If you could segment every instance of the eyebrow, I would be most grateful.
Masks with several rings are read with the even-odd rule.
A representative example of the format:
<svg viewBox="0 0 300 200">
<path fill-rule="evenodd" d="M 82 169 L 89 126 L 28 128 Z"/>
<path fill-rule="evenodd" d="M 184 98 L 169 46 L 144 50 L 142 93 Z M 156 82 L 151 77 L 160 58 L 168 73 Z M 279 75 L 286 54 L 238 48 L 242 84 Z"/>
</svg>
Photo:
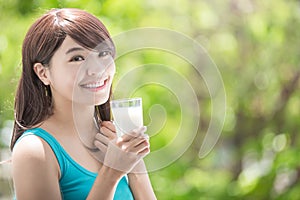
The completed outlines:
<svg viewBox="0 0 300 200">
<path fill-rule="evenodd" d="M 71 48 L 65 53 L 68 54 L 75 51 L 84 51 L 84 49 L 80 47 L 75 47 Z"/>
</svg>

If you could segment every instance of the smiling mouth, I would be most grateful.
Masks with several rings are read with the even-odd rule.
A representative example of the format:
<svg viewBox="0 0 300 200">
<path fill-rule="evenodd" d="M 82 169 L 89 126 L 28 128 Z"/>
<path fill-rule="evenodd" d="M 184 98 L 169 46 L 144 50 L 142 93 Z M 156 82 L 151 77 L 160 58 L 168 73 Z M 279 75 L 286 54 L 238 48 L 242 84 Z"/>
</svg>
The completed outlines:
<svg viewBox="0 0 300 200">
<path fill-rule="evenodd" d="M 106 85 L 109 79 L 110 78 L 106 78 L 105 80 L 98 81 L 85 84 L 81 85 L 81 87 L 82 87 L 89 90 L 94 91 L 98 91 L 104 88 Z"/>
</svg>

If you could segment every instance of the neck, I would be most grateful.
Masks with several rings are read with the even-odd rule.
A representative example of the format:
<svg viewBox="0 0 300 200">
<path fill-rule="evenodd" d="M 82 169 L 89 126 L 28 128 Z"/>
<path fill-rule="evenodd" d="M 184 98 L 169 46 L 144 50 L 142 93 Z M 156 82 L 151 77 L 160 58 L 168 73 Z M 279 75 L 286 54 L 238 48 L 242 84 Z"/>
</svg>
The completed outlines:
<svg viewBox="0 0 300 200">
<path fill-rule="evenodd" d="M 54 122 L 55 126 L 57 126 L 60 130 L 64 130 L 69 134 L 76 134 L 85 145 L 89 147 L 94 147 L 93 143 L 95 135 L 98 131 L 95 125 L 94 118 L 94 114 L 95 110 L 94 106 L 88 106 L 80 104 L 76 104 L 71 102 L 70 103 L 61 105 L 54 105 L 54 112 L 51 118 Z"/>
</svg>

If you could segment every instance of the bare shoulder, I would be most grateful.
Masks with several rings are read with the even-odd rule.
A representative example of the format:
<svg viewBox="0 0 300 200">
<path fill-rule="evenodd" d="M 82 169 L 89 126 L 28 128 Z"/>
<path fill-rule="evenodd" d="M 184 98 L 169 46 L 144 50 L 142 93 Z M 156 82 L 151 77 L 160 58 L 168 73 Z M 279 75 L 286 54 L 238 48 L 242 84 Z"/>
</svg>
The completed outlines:
<svg viewBox="0 0 300 200">
<path fill-rule="evenodd" d="M 12 173 L 16 195 L 18 199 L 45 199 L 45 197 L 55 199 L 61 199 L 60 195 L 59 184 L 59 167 L 57 167 L 57 163 L 54 155 L 50 147 L 44 140 L 37 136 L 33 135 L 29 135 L 22 138 L 14 147 L 12 155 Z"/>
<path fill-rule="evenodd" d="M 54 173 L 57 169 L 57 165 L 54 154 L 53 153 L 50 147 L 44 140 L 37 136 L 33 135 L 28 135 L 20 140 L 14 147 L 12 154 L 12 158 L 13 170 L 22 168 L 23 172 L 26 170 L 38 172 L 41 170 L 45 173 L 47 171 Z"/>
<path fill-rule="evenodd" d="M 45 142 L 39 137 L 34 135 L 28 135 L 20 140 L 14 147 L 12 154 L 12 156 L 13 162 L 18 163 L 24 161 L 29 162 L 27 161 L 41 162 L 46 161 L 46 155 L 49 150 L 47 146 Z"/>
</svg>

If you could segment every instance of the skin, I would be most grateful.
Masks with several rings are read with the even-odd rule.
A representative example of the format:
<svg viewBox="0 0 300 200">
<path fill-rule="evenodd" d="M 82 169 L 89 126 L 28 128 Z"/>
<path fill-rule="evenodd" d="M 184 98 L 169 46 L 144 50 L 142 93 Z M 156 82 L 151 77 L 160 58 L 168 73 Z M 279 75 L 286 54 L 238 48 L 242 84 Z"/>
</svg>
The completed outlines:
<svg viewBox="0 0 300 200">
<path fill-rule="evenodd" d="M 87 199 L 113 199 L 116 188 L 119 181 L 126 173 L 104 166 L 93 156 L 88 151 L 84 146 L 83 142 L 88 145 L 94 145 L 94 138 L 98 131 L 93 122 L 94 109 L 94 105 L 102 104 L 107 101 L 112 81 L 115 71 L 115 66 L 112 58 L 108 52 L 97 53 L 86 49 L 77 44 L 74 40 L 67 36 L 60 48 L 56 51 L 51 60 L 49 66 L 44 66 L 40 63 L 34 64 L 34 70 L 42 82 L 46 85 L 50 85 L 54 101 L 54 114 L 39 126 L 53 135 L 73 159 L 80 165 L 90 171 L 98 173 L 97 177 Z M 17 200 L 36 199 L 50 199 L 52 200 L 61 199 L 59 184 L 60 172 L 59 166 L 55 156 L 48 144 L 43 140 L 36 136 L 32 135 L 24 138 L 15 145 L 12 156 L 12 170 Z M 128 175 L 130 185 L 135 199 L 156 199 L 147 174 L 129 174 Z M 148 137 L 136 137 L 132 135 L 124 135 L 124 137 L 116 142 L 116 145 L 125 151 L 138 154 L 143 153 L 149 153 L 150 150 Z M 114 140 L 116 137 L 114 125 L 110 122 L 103 122 L 101 125 L 101 131 L 104 136 L 110 140 Z M 102 85 L 103 82 L 105 84 L 96 88 L 89 88 L 93 85 Z M 138 135 L 144 135 L 141 131 Z"/>
<path fill-rule="evenodd" d="M 154 192 L 152 188 L 150 180 L 147 173 L 141 173 L 137 174 L 133 173 L 129 173 L 128 176 L 130 186 L 136 200 L 137 199 L 143 199 L 147 200 L 156 199 Z M 105 135 L 111 140 L 115 139 L 117 137 L 116 134 L 116 130 L 114 125 L 110 122 L 105 121 L 102 124 L 100 131 Z M 146 171 L 145 165 L 141 165 L 141 170 Z M 141 153 L 146 153 L 147 151 L 147 147 L 143 152 Z M 146 143 L 146 145 L 150 145 L 148 144 Z"/>
</svg>

